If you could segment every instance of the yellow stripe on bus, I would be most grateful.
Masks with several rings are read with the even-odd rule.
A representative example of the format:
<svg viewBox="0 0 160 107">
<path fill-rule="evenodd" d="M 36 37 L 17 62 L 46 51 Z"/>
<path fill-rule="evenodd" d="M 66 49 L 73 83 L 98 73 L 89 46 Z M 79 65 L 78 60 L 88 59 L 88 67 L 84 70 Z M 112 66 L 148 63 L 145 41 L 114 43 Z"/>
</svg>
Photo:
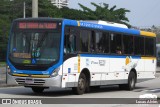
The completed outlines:
<svg viewBox="0 0 160 107">
<path fill-rule="evenodd" d="M 24 74 L 13 74 L 13 76 L 17 76 L 24 77 L 28 77 L 30 75 Z"/>
<path fill-rule="evenodd" d="M 157 57 L 141 57 L 141 59 L 153 60 L 157 59 L 155 58 Z"/>
<path fill-rule="evenodd" d="M 47 75 L 31 75 L 31 77 L 40 78 L 49 78 L 51 76 Z"/>
<path fill-rule="evenodd" d="M 31 75 L 31 77 L 40 78 L 49 78 L 51 76 L 49 75 Z M 30 77 L 30 75 L 26 74 L 13 74 L 13 76 L 26 77 Z"/>
<path fill-rule="evenodd" d="M 78 25 L 79 27 L 80 25 L 80 21 L 77 21 Z"/>
<path fill-rule="evenodd" d="M 78 73 L 80 73 L 80 55 L 78 55 Z"/>
<path fill-rule="evenodd" d="M 140 34 L 144 36 L 156 37 L 156 34 L 151 32 L 141 31 L 140 30 Z"/>
</svg>

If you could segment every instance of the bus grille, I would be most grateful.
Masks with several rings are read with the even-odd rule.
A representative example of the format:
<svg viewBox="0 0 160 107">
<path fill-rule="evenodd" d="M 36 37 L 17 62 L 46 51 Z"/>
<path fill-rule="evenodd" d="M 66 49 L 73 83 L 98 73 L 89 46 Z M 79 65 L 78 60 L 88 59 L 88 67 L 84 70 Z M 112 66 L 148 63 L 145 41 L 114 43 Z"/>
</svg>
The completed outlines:
<svg viewBox="0 0 160 107">
<path fill-rule="evenodd" d="M 45 80 L 39 79 L 33 79 L 34 81 L 34 83 L 28 83 L 24 82 L 27 80 L 23 78 L 16 78 L 16 82 L 20 85 L 28 85 L 35 86 L 44 85 L 45 84 Z"/>
</svg>

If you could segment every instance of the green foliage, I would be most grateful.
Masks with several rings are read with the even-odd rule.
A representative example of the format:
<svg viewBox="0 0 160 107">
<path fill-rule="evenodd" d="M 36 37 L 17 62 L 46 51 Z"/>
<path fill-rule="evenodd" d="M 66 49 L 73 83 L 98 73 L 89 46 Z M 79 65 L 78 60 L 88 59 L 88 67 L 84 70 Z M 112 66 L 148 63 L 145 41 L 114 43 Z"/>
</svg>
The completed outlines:
<svg viewBox="0 0 160 107">
<path fill-rule="evenodd" d="M 91 4 L 97 8 L 95 10 L 91 10 L 91 9 L 81 4 L 78 5 L 82 8 L 83 12 L 84 15 L 88 17 L 85 18 L 88 20 L 101 20 L 115 22 L 125 24 L 129 26 L 130 28 L 130 25 L 126 22 L 129 22 L 128 18 L 126 17 L 126 13 L 131 11 L 125 9 L 125 8 L 116 9 L 116 5 L 110 8 L 109 9 L 109 4 L 103 3 L 103 6 L 100 6 L 92 2 Z"/>
<path fill-rule="evenodd" d="M 102 20 L 116 22 L 120 23 L 124 23 L 128 25 L 130 25 L 126 23 L 129 22 L 128 18 L 126 17 L 126 13 L 130 11 L 123 8 L 117 9 L 116 10 L 116 6 L 114 6 L 110 8 L 108 4 L 103 3 L 103 6 L 100 6 L 92 2 L 91 4 L 95 7 L 95 10 L 93 10 L 81 4 L 78 5 L 82 8 L 80 9 L 82 10 L 72 9 L 65 7 L 61 9 L 59 9 L 55 6 L 53 6 L 49 0 L 38 0 L 39 4 L 38 2 L 39 17 L 48 17 L 61 18 L 65 18 L 79 20 Z M 0 0 L 0 61 L 5 60 L 6 54 L 7 44 L 9 32 L 10 26 L 11 28 L 11 23 L 14 19 L 19 18 L 23 18 L 23 5 L 24 1 L 25 1 L 26 5 L 26 17 L 31 17 L 32 15 L 32 0 L 13 0 L 12 1 L 8 0 Z"/>
<path fill-rule="evenodd" d="M 39 10 L 38 8 L 39 13 L 39 17 L 53 17 L 60 18 L 62 13 L 60 12 L 60 8 L 59 10 L 56 6 L 52 5 L 50 1 L 48 0 L 39 0 L 38 7 L 39 5 Z"/>
</svg>

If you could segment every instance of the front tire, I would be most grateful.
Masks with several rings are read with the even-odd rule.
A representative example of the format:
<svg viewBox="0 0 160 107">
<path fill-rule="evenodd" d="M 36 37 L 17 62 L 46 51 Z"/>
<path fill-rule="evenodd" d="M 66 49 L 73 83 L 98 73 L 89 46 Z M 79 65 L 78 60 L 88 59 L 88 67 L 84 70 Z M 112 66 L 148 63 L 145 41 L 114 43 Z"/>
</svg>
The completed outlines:
<svg viewBox="0 0 160 107">
<path fill-rule="evenodd" d="M 84 94 L 86 89 L 86 84 L 87 86 L 86 82 L 87 84 L 86 79 L 86 77 L 84 73 L 81 73 L 78 81 L 78 86 L 77 87 L 73 87 L 72 89 L 75 94 L 80 95 Z"/>
<path fill-rule="evenodd" d="M 43 92 L 45 88 L 43 87 L 31 87 L 33 92 L 36 93 L 42 93 Z"/>
</svg>

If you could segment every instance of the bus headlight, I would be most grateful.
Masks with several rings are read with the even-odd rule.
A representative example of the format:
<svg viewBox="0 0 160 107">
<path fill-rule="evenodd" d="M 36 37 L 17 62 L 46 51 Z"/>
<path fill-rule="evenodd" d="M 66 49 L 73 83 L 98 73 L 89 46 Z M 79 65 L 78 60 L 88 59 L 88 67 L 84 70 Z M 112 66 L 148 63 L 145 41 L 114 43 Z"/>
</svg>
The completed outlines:
<svg viewBox="0 0 160 107">
<path fill-rule="evenodd" d="M 60 71 L 60 67 L 58 67 L 58 68 L 54 70 L 51 76 L 53 77 L 57 76 L 59 71 Z"/>
</svg>

